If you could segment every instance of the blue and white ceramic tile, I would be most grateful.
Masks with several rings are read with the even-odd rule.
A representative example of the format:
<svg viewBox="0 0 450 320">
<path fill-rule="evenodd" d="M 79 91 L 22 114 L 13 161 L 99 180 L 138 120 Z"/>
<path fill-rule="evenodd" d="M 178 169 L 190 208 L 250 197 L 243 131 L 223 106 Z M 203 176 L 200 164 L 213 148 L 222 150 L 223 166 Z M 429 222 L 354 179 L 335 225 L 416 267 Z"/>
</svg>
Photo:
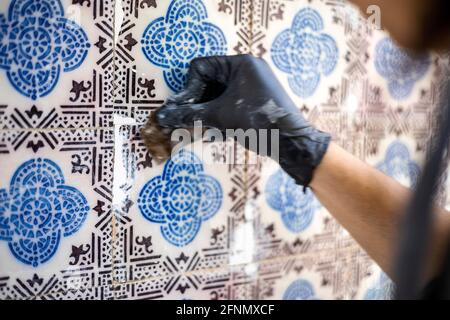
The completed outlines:
<svg viewBox="0 0 450 320">
<path fill-rule="evenodd" d="M 201 269 L 213 269 L 231 264 L 245 263 L 253 260 L 253 249 L 248 242 L 241 242 L 244 238 L 233 239 L 244 235 L 242 227 L 243 212 L 246 207 L 244 165 L 231 165 L 220 163 L 226 154 L 226 148 L 234 143 L 211 144 L 207 145 L 198 142 L 183 149 L 162 165 L 153 162 L 139 137 L 139 126 L 121 126 L 116 129 L 114 204 L 116 214 L 114 252 L 115 279 L 120 282 L 158 277 L 180 272 L 188 272 Z M 243 152 L 236 157 L 244 158 Z"/>
<path fill-rule="evenodd" d="M 395 290 L 395 286 L 392 280 L 377 266 L 373 264 L 372 271 L 372 275 L 360 286 L 360 290 L 357 297 L 358 299 L 369 300 L 391 300 L 394 298 Z"/>
<path fill-rule="evenodd" d="M 371 278 L 375 279 L 372 273 L 372 264 L 367 256 L 353 251 L 343 252 L 331 251 L 326 254 L 324 252 L 311 255 L 291 256 L 239 265 L 228 265 L 218 269 L 210 270 L 199 270 L 160 277 L 151 278 L 147 280 L 130 282 L 114 285 L 115 299 L 169 299 L 192 300 L 202 299 L 225 300 L 251 300 L 280 299 L 295 300 L 322 299 L 353 299 L 357 297 L 357 293 L 368 283 L 372 285 Z"/>
<path fill-rule="evenodd" d="M 422 167 L 425 157 L 425 150 L 418 150 L 416 141 L 407 136 L 391 136 L 381 141 L 377 156 L 367 158 L 367 162 L 375 167 L 382 172 L 398 181 L 404 186 L 414 188 L 417 184 L 419 178 L 422 171 Z"/>
<path fill-rule="evenodd" d="M 117 35 L 115 60 L 116 64 L 115 83 L 116 87 L 114 105 L 116 113 L 135 118 L 140 125 L 146 121 L 151 111 L 160 106 L 167 97 L 182 90 L 185 84 L 190 61 L 197 57 L 228 54 L 249 53 L 250 31 L 250 0 L 191 0 L 145 1 L 121 0 L 116 13 L 117 23 L 121 30 Z"/>
<path fill-rule="evenodd" d="M 116 167 L 125 166 L 129 191 L 124 192 L 117 205 L 119 212 L 117 231 L 119 235 L 114 249 L 116 281 L 143 279 L 177 272 L 184 259 L 195 259 L 185 267 L 193 269 L 215 268 L 229 263 L 231 231 L 237 223 L 228 216 L 235 214 L 235 220 L 242 219 L 242 212 L 245 205 L 245 187 L 244 166 L 207 165 L 193 155 L 187 153 L 162 165 L 157 166 L 146 151 L 138 136 L 138 126 L 120 129 L 132 142 L 129 156 L 124 150 L 124 163 L 119 163 L 116 157 Z M 116 113 L 130 117 L 139 125 L 146 121 L 151 111 L 160 106 L 168 96 L 182 90 L 185 83 L 190 61 L 196 57 L 249 52 L 250 18 L 250 1 L 234 1 L 176 0 L 161 2 L 144 2 L 139 6 L 135 6 L 135 1 L 122 1 L 117 16 L 121 27 L 116 44 L 116 58 L 117 71 L 115 77 L 116 91 L 114 104 Z M 178 184 L 179 161 L 190 160 L 187 171 L 190 175 L 185 182 Z M 155 193 L 171 194 L 164 199 L 157 198 L 165 204 L 152 203 Z M 211 152 L 219 159 L 224 156 L 224 152 L 218 147 Z M 195 203 L 192 208 L 183 207 L 186 201 Z M 174 261 L 172 266 L 164 262 L 166 258 Z M 181 216 L 181 211 L 186 211 L 187 217 Z M 182 252 L 187 256 L 177 260 Z M 129 157 L 136 152 L 136 160 Z M 240 247 L 234 251 L 242 252 Z"/>
<path fill-rule="evenodd" d="M 265 59 L 271 66 L 280 81 L 295 102 L 298 102 L 299 108 L 304 105 L 310 110 L 317 105 L 328 103 L 334 98 L 333 93 L 340 87 L 341 76 L 344 70 L 347 45 L 342 39 L 344 27 L 335 21 L 335 8 L 331 2 L 315 1 L 277 1 L 257 0 L 254 4 L 253 14 L 252 45 L 252 53 Z"/>
<path fill-rule="evenodd" d="M 88 128 L 112 126 L 113 38 L 113 0 L 76 1 L 64 0 L 8 0 L 0 2 L 0 85 L 2 92 L 0 99 L 0 109 L 3 113 L 0 123 L 0 128 L 16 129 L 27 128 Z"/>
<path fill-rule="evenodd" d="M 93 287 L 110 285 L 112 268 L 111 257 L 111 236 L 112 232 L 111 211 L 113 136 L 111 130 L 57 130 L 35 131 L 10 131 L 1 130 L 0 135 L 2 178 L 0 188 L 0 298 L 26 298 L 86 289 Z M 46 139 L 49 143 L 34 150 L 23 144 L 15 147 L 15 141 L 29 139 L 31 144 L 39 145 L 40 140 Z"/>
<path fill-rule="evenodd" d="M 155 163 L 140 140 L 139 127 L 168 96 L 182 89 L 189 63 L 194 57 L 217 54 L 251 53 L 266 59 L 285 88 L 307 118 L 320 128 L 331 133 L 335 141 L 349 151 L 407 186 L 413 186 L 417 179 L 435 122 L 440 80 L 449 57 L 432 55 L 414 56 L 397 48 L 384 32 L 368 28 L 355 9 L 339 0 L 120 0 L 71 1 L 67 0 L 7 0 L 0 3 L 0 163 L 2 169 L 0 191 L 0 299 L 383 299 L 390 298 L 391 282 L 309 192 L 303 194 L 272 160 L 262 159 L 251 165 L 242 164 L 251 155 L 232 144 L 196 144 L 163 164 Z M 230 148 L 235 152 L 236 165 L 225 164 Z M 129 117 L 119 119 L 113 129 L 113 113 Z"/>
<path fill-rule="evenodd" d="M 330 249 L 336 249 L 335 241 L 342 229 L 338 227 L 327 230 L 332 222 L 327 212 L 309 189 L 304 193 L 302 187 L 296 185 L 294 181 L 272 159 L 261 159 L 261 172 L 256 168 L 248 171 L 255 177 L 249 179 L 249 196 L 252 200 L 254 215 L 258 217 L 260 228 L 265 232 L 258 232 L 257 242 L 255 253 L 259 260 L 309 253 L 309 252 Z M 331 237 L 325 237 L 330 231 L 334 235 Z"/>
</svg>

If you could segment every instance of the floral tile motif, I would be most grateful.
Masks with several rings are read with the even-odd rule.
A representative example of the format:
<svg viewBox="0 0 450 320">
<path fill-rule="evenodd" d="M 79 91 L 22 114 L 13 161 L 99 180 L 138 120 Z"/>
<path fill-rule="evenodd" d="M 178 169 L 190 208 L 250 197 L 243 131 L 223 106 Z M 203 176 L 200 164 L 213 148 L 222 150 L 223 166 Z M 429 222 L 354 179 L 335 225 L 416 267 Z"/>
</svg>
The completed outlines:
<svg viewBox="0 0 450 320">
<path fill-rule="evenodd" d="M 266 184 L 265 193 L 267 202 L 270 207 L 280 213 L 285 227 L 291 232 L 298 233 L 306 229 L 312 222 L 315 211 L 320 208 L 320 204 L 310 189 L 303 192 L 302 188 L 295 184 L 295 180 L 290 177 L 281 169 L 272 174 Z"/>
<path fill-rule="evenodd" d="M 154 277 L 162 277 L 180 272 L 192 272 L 197 270 L 214 269 L 230 264 L 253 261 L 253 250 L 239 237 L 252 235 L 245 232 L 252 227 L 251 223 L 247 225 L 246 229 L 242 227 L 246 206 L 244 167 L 240 159 L 245 159 L 241 148 L 233 155 L 238 158 L 234 164 L 224 164 L 222 159 L 227 156 L 230 147 L 234 148 L 234 142 L 206 144 L 198 142 L 183 149 L 170 160 L 163 164 L 156 164 L 149 155 L 139 135 L 140 126 L 132 125 L 124 125 L 116 129 L 115 142 L 118 147 L 115 151 L 115 175 L 117 183 L 114 187 L 115 230 L 114 255 L 114 265 L 115 281 L 122 282 L 148 279 Z"/>
<path fill-rule="evenodd" d="M 2 14 L 0 18 L 2 25 L 2 31 L 0 37 L 2 41 L 0 66 L 5 69 L 12 86 L 20 93 L 33 100 L 48 95 L 55 87 L 62 71 L 67 72 L 72 71 L 80 66 L 86 58 L 90 44 L 83 29 L 74 22 L 64 17 L 64 8 L 59 0 L 50 0 L 38 2 L 26 0 L 11 2 L 9 9 L 8 19 Z"/>
<path fill-rule="evenodd" d="M 152 111 L 161 106 L 168 96 L 182 89 L 186 80 L 186 74 L 191 60 L 197 57 L 219 54 L 249 53 L 251 0 L 198 0 L 144 1 L 124 0 L 116 15 L 118 25 L 122 26 L 117 36 L 115 63 L 117 67 L 115 74 L 115 93 L 114 108 L 116 113 L 135 119 L 139 125 L 144 123 Z"/>
<path fill-rule="evenodd" d="M 15 129 L 80 128 L 109 127 L 112 123 L 113 31 L 113 0 L 98 0 L 71 2 L 59 0 L 43 0 L 37 2 L 33 0 L 7 0 L 0 3 L 0 84 L 2 88 L 0 103 L 3 115 L 0 119 L 0 129 Z"/>
<path fill-rule="evenodd" d="M 321 33 L 324 29 L 323 20 L 318 11 L 310 8 L 306 8 L 300 10 L 294 17 L 291 28 L 283 31 L 277 35 L 272 44 L 271 53 L 271 57 L 274 64 L 277 68 L 289 75 L 288 82 L 291 89 L 295 94 L 302 98 L 306 98 L 312 95 L 319 85 L 321 77 L 330 75 L 333 71 L 338 61 L 339 51 L 335 40 L 327 34 Z"/>
<path fill-rule="evenodd" d="M 173 0 L 170 4 L 165 16 L 154 20 L 148 25 L 142 36 L 141 42 L 143 51 L 146 57 L 154 64 L 160 67 L 164 68 L 163 74 L 166 83 L 172 91 L 177 92 L 181 91 L 184 87 L 186 82 L 186 75 L 190 62 L 193 58 L 217 55 L 225 55 L 227 51 L 227 45 L 226 38 L 222 30 L 214 24 L 208 21 L 208 14 L 207 9 L 202 0 Z"/>
<path fill-rule="evenodd" d="M 202 223 L 213 217 L 221 207 L 223 199 L 222 188 L 218 180 L 204 173 L 203 163 L 193 152 L 181 150 L 165 163 L 162 175 L 154 177 L 146 183 L 139 193 L 138 206 L 143 216 L 149 221 L 161 224 L 161 234 L 171 244 L 182 247 L 192 242 L 199 231 Z"/>
<path fill-rule="evenodd" d="M 112 277 L 111 246 L 112 225 L 111 221 L 113 141 L 112 130 L 50 130 L 38 132 L 30 131 L 0 131 L 0 160 L 3 176 L 0 192 L 2 200 L 0 207 L 0 296 L 4 299 L 22 299 L 89 288 L 110 285 Z M 23 146 L 14 150 L 14 140 L 23 139 L 26 135 L 45 137 L 53 143 L 34 151 Z"/>
<path fill-rule="evenodd" d="M 377 72 L 387 80 L 389 92 L 394 99 L 400 100 L 408 97 L 411 93 L 414 87 L 415 83 L 424 77 L 430 66 L 431 62 L 428 54 L 416 56 L 401 49 L 389 38 L 384 38 L 377 43 L 375 51 L 375 65 Z"/>
<path fill-rule="evenodd" d="M 316 294 L 313 287 L 309 281 L 301 279 L 299 279 L 291 283 L 284 293 L 282 299 L 285 300 L 312 300 L 316 299 Z"/>
<path fill-rule="evenodd" d="M 380 272 L 377 276 L 376 280 L 369 289 L 365 292 L 363 299 L 368 300 L 392 300 L 394 297 L 395 286 L 390 278 L 384 273 Z"/>
<path fill-rule="evenodd" d="M 90 208 L 85 197 L 78 189 L 65 184 L 64 174 L 59 166 L 53 161 L 47 158 L 35 158 L 25 162 L 18 167 L 11 179 L 9 190 L 0 188 L 0 216 L 1 226 L 0 239 L 8 242 L 9 249 L 16 259 L 28 265 L 36 267 L 50 260 L 57 250 L 62 237 L 70 236 L 78 231 L 86 219 L 87 214 Z"/>
</svg>

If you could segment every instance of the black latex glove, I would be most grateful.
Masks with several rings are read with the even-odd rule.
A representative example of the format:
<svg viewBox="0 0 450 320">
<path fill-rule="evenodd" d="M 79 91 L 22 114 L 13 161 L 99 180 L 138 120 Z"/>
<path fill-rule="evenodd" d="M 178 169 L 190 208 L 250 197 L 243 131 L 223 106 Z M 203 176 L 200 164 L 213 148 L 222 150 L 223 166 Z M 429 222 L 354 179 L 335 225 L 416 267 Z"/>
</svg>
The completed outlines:
<svg viewBox="0 0 450 320">
<path fill-rule="evenodd" d="M 192 128 L 195 121 L 201 120 L 204 127 L 217 128 L 223 132 L 227 129 L 279 129 L 279 164 L 298 184 L 307 187 L 311 181 L 313 172 L 320 162 L 324 155 L 330 142 L 330 135 L 314 128 L 307 122 L 283 88 L 270 68 L 264 60 L 248 55 L 239 55 L 235 56 L 217 56 L 193 59 L 188 74 L 188 82 L 184 91 L 168 99 L 165 105 L 158 110 L 156 114 L 157 121 L 161 127 L 172 128 Z"/>
</svg>

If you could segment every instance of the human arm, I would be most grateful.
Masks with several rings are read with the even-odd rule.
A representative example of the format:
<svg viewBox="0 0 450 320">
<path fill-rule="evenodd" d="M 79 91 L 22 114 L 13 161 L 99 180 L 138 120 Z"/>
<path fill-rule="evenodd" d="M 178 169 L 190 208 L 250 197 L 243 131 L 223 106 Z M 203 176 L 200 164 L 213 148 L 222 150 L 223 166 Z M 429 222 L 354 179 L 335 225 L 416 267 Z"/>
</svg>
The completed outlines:
<svg viewBox="0 0 450 320">
<path fill-rule="evenodd" d="M 405 187 L 390 177 L 370 166 L 344 150 L 332 142 L 329 147 L 323 159 L 315 171 L 310 186 L 319 200 L 337 220 L 352 236 L 389 276 L 393 277 L 393 259 L 398 248 L 398 234 L 403 215 L 412 193 L 410 189 Z M 434 220 L 432 235 L 426 267 L 426 273 L 422 283 L 425 284 L 437 275 L 446 252 L 446 248 L 450 227 L 450 214 L 443 209 L 436 207 L 434 211 Z"/>
<path fill-rule="evenodd" d="M 239 56 L 199 58 L 193 61 L 188 75 L 189 79 L 185 90 L 169 99 L 156 115 L 157 122 L 164 128 L 192 128 L 194 121 L 202 121 L 204 126 L 218 129 L 222 131 L 229 129 L 276 129 L 280 131 L 279 152 L 279 164 L 300 186 L 310 186 L 322 203 L 330 212 L 369 254 L 389 275 L 393 274 L 392 267 L 399 225 L 411 192 L 394 180 L 364 163 L 331 142 L 328 134 L 317 129 L 305 120 L 300 112 L 278 81 L 265 61 L 246 55 Z M 439 270 L 450 222 L 444 210 L 436 209 L 436 221 L 425 281 L 429 280 Z"/>
</svg>

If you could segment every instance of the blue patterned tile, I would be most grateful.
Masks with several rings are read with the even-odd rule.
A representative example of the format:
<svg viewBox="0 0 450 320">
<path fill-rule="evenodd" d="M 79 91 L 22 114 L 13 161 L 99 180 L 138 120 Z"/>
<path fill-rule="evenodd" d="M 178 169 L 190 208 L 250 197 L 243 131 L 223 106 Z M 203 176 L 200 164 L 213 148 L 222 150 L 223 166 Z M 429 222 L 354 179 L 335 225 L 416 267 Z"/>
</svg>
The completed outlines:
<svg viewBox="0 0 450 320">
<path fill-rule="evenodd" d="M 346 63 L 344 56 L 349 47 L 344 40 L 344 27 L 337 18 L 339 10 L 331 3 L 317 1 L 310 3 L 303 1 L 278 1 L 256 0 L 253 5 L 252 24 L 252 54 L 266 60 L 272 68 L 279 80 L 293 100 L 298 103 L 299 108 L 304 105 L 310 109 L 311 105 L 332 104 L 335 98 L 334 93 L 340 89 L 343 71 Z"/>
<path fill-rule="evenodd" d="M 323 33 L 324 27 L 323 19 L 318 11 L 310 8 L 303 8 L 294 17 L 291 28 L 283 31 L 277 35 L 272 44 L 271 51 L 271 57 L 275 66 L 282 71 L 289 75 L 288 82 L 291 89 L 295 94 L 302 98 L 306 98 L 312 96 L 320 83 L 321 77 L 330 75 L 334 70 L 338 61 L 339 53 L 338 47 L 335 40 L 327 34 Z"/>
<path fill-rule="evenodd" d="M 295 184 L 295 180 L 290 177 L 281 169 L 272 174 L 266 184 L 265 191 L 267 204 L 274 210 L 280 212 L 284 225 L 288 230 L 294 233 L 298 233 L 308 228 L 312 221 L 316 210 L 320 209 L 321 205 L 315 197 L 310 188 L 303 192 L 302 188 Z"/>
<path fill-rule="evenodd" d="M 178 92 L 182 90 L 186 82 L 186 74 L 191 60 L 198 57 L 217 55 L 224 55 L 227 51 L 227 42 L 223 31 L 208 20 L 208 12 L 203 0 L 172 0 L 164 17 L 160 17 L 152 21 L 145 30 L 141 42 L 143 51 L 146 57 L 154 64 L 164 69 L 163 73 L 165 81 L 171 90 Z"/>
<path fill-rule="evenodd" d="M 192 242 L 199 231 L 202 223 L 213 217 L 221 207 L 223 199 L 223 193 L 222 188 L 218 180 L 204 173 L 203 163 L 193 152 L 181 150 L 165 163 L 162 175 L 154 177 L 145 184 L 139 193 L 138 206 L 143 216 L 149 221 L 161 224 L 161 235 L 171 244 L 182 247 Z"/>
<path fill-rule="evenodd" d="M 390 95 L 397 100 L 402 100 L 406 98 L 412 93 L 415 83 L 422 79 L 428 71 L 431 64 L 431 59 L 430 55 L 426 54 L 415 55 L 400 48 L 389 38 L 384 38 L 377 43 L 375 50 L 375 67 L 378 73 L 386 79 Z"/>
<path fill-rule="evenodd" d="M 431 132 L 439 93 L 439 83 L 445 61 L 431 54 L 414 58 L 394 46 L 383 31 L 370 29 L 353 8 L 333 1 L 297 1 L 255 0 L 253 4 L 252 25 L 252 53 L 265 59 L 271 66 L 279 80 L 305 117 L 319 128 L 332 134 L 333 140 L 350 152 L 408 186 L 415 184 Z M 347 287 L 342 283 L 333 288 L 333 293 L 330 297 L 338 299 L 361 297 L 361 288 L 367 288 L 363 279 L 374 276 L 367 266 L 373 264 L 368 257 L 353 262 L 365 271 L 357 271 L 348 263 L 341 262 L 341 258 L 331 255 L 329 261 L 320 257 L 327 251 L 350 252 L 359 247 L 350 236 L 323 207 L 314 210 L 314 201 L 308 193 L 296 196 L 300 201 L 296 203 L 302 214 L 289 216 L 284 210 L 290 210 L 287 200 L 296 192 L 294 186 L 285 191 L 278 166 L 270 161 L 262 160 L 261 165 L 250 170 L 249 190 L 265 191 L 251 193 L 255 201 L 254 211 L 260 213 L 262 225 L 270 227 L 270 242 L 262 242 L 256 246 L 258 259 L 269 259 L 294 255 L 310 255 L 312 260 L 319 259 L 324 267 L 320 272 L 323 281 L 336 281 L 341 277 L 347 277 L 357 285 Z M 322 60 L 333 71 L 327 75 L 321 72 Z M 336 62 L 329 53 L 329 47 L 337 53 Z M 281 297 L 288 284 L 281 290 L 277 291 L 277 296 Z M 399 95 L 405 94 L 404 98 L 396 97 L 395 89 Z M 353 268 L 354 278 L 348 275 Z M 391 71 L 399 69 L 398 75 Z M 291 217 L 289 222 L 282 217 Z"/>
<path fill-rule="evenodd" d="M 61 238 L 70 236 L 78 231 L 86 220 L 87 213 L 90 209 L 85 197 L 78 189 L 65 184 L 64 174 L 59 166 L 53 161 L 47 158 L 35 158 L 25 162 L 18 167 L 11 179 L 9 189 L 0 189 L 2 203 L 0 204 L 1 240 L 7 241 L 10 250 L 16 259 L 28 265 L 36 267 L 50 260 L 55 254 L 58 249 Z"/>
<path fill-rule="evenodd" d="M 138 124 L 144 123 L 151 112 L 160 106 L 168 96 L 182 89 L 186 81 L 186 74 L 191 60 L 197 57 L 205 56 L 244 53 L 248 53 L 251 39 L 250 30 L 250 0 L 196 0 L 192 1 L 184 0 L 157 1 L 151 2 L 142 1 L 141 5 L 136 6 L 134 0 L 126 0 L 122 2 L 123 18 L 122 29 L 118 36 L 118 41 L 116 47 L 115 63 L 117 67 L 115 74 L 115 91 L 114 108 L 116 113 L 136 119 Z"/>
<path fill-rule="evenodd" d="M 421 171 L 420 167 L 416 162 L 412 160 L 410 152 L 407 145 L 400 140 L 397 140 L 390 143 L 385 153 L 384 160 L 377 165 L 376 167 L 381 171 L 400 182 L 406 185 L 411 187 L 415 187 L 418 181 Z"/>
<path fill-rule="evenodd" d="M 113 0 L 95 0 L 70 3 L 62 0 L 7 0 L 0 3 L 0 84 L 3 93 L 0 99 L 0 109 L 4 115 L 0 118 L 0 128 L 12 129 L 83 128 L 106 127 L 112 126 L 113 108 L 112 104 L 113 56 Z"/>
<path fill-rule="evenodd" d="M 250 256 L 239 256 L 247 249 L 235 239 L 237 230 L 241 230 L 246 203 L 245 193 L 244 166 L 224 164 L 220 160 L 227 152 L 227 144 L 214 144 L 202 151 L 197 148 L 203 145 L 199 142 L 185 149 L 163 164 L 156 164 L 148 153 L 139 135 L 140 126 L 125 126 L 116 129 L 115 141 L 117 146 L 115 153 L 115 176 L 121 177 L 114 187 L 114 199 L 116 235 L 114 246 L 114 269 L 116 282 L 143 280 L 154 277 L 163 277 L 181 272 L 187 273 L 205 269 L 215 269 L 233 262 L 253 260 L 253 253 L 250 247 Z M 244 154 L 238 153 L 239 157 L 243 158 Z"/>
<path fill-rule="evenodd" d="M 283 296 L 283 300 L 315 300 L 315 293 L 314 289 L 312 285 L 309 281 L 302 279 L 298 279 L 291 283 L 284 293 Z"/>
<path fill-rule="evenodd" d="M 111 241 L 112 228 L 111 215 L 113 166 L 113 136 L 111 130 L 86 130 L 0 131 L 0 164 L 2 168 L 2 182 L 0 186 L 0 276 L 0 298 L 22 299 L 80 290 L 111 285 L 112 276 Z M 28 134 L 38 141 L 42 139 L 47 142 L 34 150 L 23 144 L 16 148 L 13 141 L 24 139 Z"/>
<path fill-rule="evenodd" d="M 364 293 L 364 300 L 392 300 L 394 297 L 395 286 L 391 279 L 384 273 L 381 271 L 377 279 L 368 290 Z"/>
<path fill-rule="evenodd" d="M 374 265 L 368 256 L 355 246 L 353 250 L 335 250 L 323 252 L 318 252 L 300 256 L 292 256 L 260 262 L 258 268 L 258 283 L 260 287 L 259 299 L 312 300 L 330 300 L 355 299 L 363 286 L 364 286 L 370 281 Z"/>
<path fill-rule="evenodd" d="M 91 46 L 83 29 L 76 23 L 65 18 L 64 9 L 60 0 L 44 0 L 39 2 L 27 0 L 10 2 L 7 19 L 4 14 L 0 14 L 0 20 L 2 33 L 0 33 L 1 46 L 0 67 L 6 70 L 8 78 L 12 86 L 21 94 L 33 100 L 43 97 L 51 93 L 56 86 L 62 71 L 67 72 L 73 71 L 83 63 Z"/>
</svg>

